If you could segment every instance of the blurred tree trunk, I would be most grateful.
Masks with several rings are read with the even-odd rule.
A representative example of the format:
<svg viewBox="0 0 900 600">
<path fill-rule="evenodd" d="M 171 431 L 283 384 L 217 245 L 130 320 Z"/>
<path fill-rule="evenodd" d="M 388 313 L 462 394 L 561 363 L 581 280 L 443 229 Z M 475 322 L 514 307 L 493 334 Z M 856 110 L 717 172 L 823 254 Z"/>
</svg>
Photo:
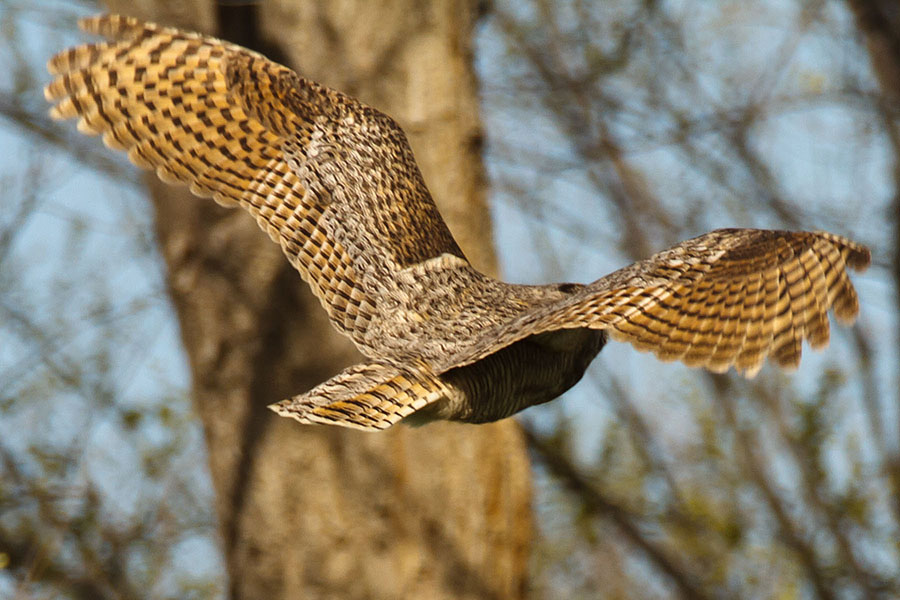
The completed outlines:
<svg viewBox="0 0 900 600">
<path fill-rule="evenodd" d="M 228 211 L 152 180 L 158 233 L 192 371 L 196 408 L 204 424 L 233 598 L 506 598 L 523 596 L 531 531 L 529 468 L 521 434 L 513 421 L 479 427 L 442 424 L 417 430 L 401 426 L 380 435 L 304 425 L 276 417 L 265 405 L 311 388 L 359 358 L 353 346 L 330 327 L 322 309 L 276 247 L 243 211 Z M 254 33 L 255 6 L 235 21 L 224 11 L 217 20 L 214 5 L 146 0 L 138 2 L 110 0 L 110 9 L 168 24 L 210 32 L 247 44 L 263 38 L 266 51 L 309 77 L 355 95 L 394 116 L 405 127 L 432 192 L 462 247 L 479 269 L 494 271 L 480 151 L 481 134 L 471 56 L 471 33 L 477 14 L 473 0 L 443 0 L 423 5 L 414 0 L 371 3 L 364 0 L 319 1 L 275 0 L 259 4 L 261 34 Z"/>
</svg>

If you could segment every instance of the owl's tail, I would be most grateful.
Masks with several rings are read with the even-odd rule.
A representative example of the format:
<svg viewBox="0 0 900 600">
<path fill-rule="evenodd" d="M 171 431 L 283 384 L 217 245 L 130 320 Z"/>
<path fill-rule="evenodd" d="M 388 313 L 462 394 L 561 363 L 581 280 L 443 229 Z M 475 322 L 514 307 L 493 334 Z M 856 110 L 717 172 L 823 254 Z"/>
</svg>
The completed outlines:
<svg viewBox="0 0 900 600">
<path fill-rule="evenodd" d="M 384 430 L 427 405 L 447 396 L 449 390 L 445 383 L 432 374 L 416 369 L 401 369 L 383 364 L 371 363 L 351 366 L 332 378 L 304 394 L 270 405 L 269 408 L 281 416 L 292 418 L 302 423 L 336 425 L 368 431 Z"/>
</svg>

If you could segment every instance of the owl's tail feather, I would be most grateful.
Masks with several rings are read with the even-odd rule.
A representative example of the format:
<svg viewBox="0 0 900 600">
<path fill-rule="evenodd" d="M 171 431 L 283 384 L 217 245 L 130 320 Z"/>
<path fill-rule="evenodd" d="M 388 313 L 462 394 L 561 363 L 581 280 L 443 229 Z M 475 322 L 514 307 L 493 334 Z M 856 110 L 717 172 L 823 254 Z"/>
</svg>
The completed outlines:
<svg viewBox="0 0 900 600">
<path fill-rule="evenodd" d="M 332 378 L 304 394 L 270 405 L 269 408 L 281 416 L 292 418 L 302 423 L 336 425 L 368 431 L 384 430 L 423 407 L 446 396 L 450 390 L 438 377 L 419 369 L 401 369 L 383 364 L 371 363 L 351 366 Z"/>
</svg>

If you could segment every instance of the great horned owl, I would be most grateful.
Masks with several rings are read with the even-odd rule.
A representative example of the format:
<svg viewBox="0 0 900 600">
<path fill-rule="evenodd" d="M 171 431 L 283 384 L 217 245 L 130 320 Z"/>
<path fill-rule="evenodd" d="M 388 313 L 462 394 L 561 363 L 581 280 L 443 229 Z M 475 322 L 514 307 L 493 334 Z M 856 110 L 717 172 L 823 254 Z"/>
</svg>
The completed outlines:
<svg viewBox="0 0 900 600">
<path fill-rule="evenodd" d="M 50 60 L 47 68 L 58 77 L 44 91 L 56 119 L 77 118 L 80 131 L 102 135 L 104 142 L 168 182 L 187 183 L 195 194 L 248 209 L 309 284 L 337 329 L 351 338 L 369 361 L 351 367 L 308 392 L 270 406 L 277 413 L 305 423 L 322 423 L 378 431 L 405 419 L 420 422 L 441 419 L 478 423 L 503 419 L 525 408 L 552 400 L 578 382 L 609 336 L 661 357 L 721 372 L 732 366 L 752 377 L 770 354 L 783 368 L 799 365 L 802 339 L 819 349 L 829 342 L 828 310 L 849 324 L 858 313 L 858 300 L 845 268 L 863 269 L 870 263 L 869 250 L 847 239 L 826 233 L 731 229 L 714 231 L 682 243 L 589 284 L 513 285 L 484 276 L 469 264 L 434 205 L 402 130 L 390 117 L 347 96 L 305 79 L 256 53 L 227 42 L 114 15 L 83 19 L 80 27 L 109 40 L 66 50 Z"/>
</svg>

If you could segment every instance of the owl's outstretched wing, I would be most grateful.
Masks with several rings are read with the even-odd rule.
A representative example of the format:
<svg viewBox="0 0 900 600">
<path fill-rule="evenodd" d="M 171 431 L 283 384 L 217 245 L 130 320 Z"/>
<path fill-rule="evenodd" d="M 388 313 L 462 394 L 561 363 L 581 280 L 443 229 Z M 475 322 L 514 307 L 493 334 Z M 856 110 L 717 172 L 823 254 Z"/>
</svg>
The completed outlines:
<svg viewBox="0 0 900 600">
<path fill-rule="evenodd" d="M 521 339 L 548 331 L 571 328 L 589 328 L 607 330 L 613 339 L 629 342 L 642 351 L 651 351 L 664 360 L 680 360 L 691 366 L 701 366 L 720 373 L 732 366 L 752 377 L 769 355 L 782 367 L 791 368 L 799 365 L 802 340 L 806 339 L 814 349 L 826 346 L 829 340 L 828 310 L 832 308 L 838 320 L 850 324 L 858 313 L 858 299 L 847 273 L 848 268 L 864 270 L 871 260 L 868 249 L 840 236 L 820 233 L 735 229 L 721 229 L 681 243 L 648 259 L 626 267 L 580 289 L 559 302 L 537 309 L 484 333 L 468 347 L 443 360 L 435 369 L 438 373 L 476 361 Z"/>
<path fill-rule="evenodd" d="M 107 146 L 125 151 L 136 165 L 155 170 L 162 180 L 188 184 L 193 193 L 247 209 L 305 278 L 338 329 L 352 338 L 365 354 L 378 354 L 378 340 L 364 334 L 380 315 L 378 301 L 393 286 L 392 272 L 447 254 L 465 259 L 431 200 L 402 129 L 387 116 L 344 95 L 307 80 L 256 53 L 226 42 L 113 14 L 81 20 L 81 29 L 104 36 L 108 41 L 71 48 L 50 59 L 47 69 L 58 77 L 44 91 L 56 119 L 77 118 L 80 132 L 102 135 Z"/>
</svg>

